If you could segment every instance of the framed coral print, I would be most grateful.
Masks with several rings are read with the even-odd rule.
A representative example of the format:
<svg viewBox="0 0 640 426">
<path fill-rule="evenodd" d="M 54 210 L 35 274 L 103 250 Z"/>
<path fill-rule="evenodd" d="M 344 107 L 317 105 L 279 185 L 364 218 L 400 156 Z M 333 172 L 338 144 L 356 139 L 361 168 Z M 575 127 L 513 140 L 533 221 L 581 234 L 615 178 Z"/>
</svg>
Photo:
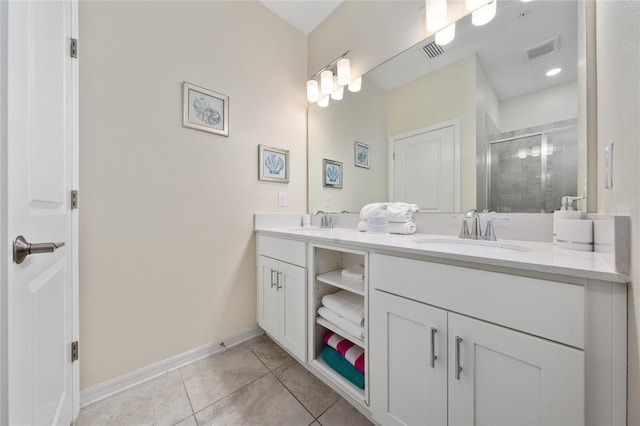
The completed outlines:
<svg viewBox="0 0 640 426">
<path fill-rule="evenodd" d="M 355 166 L 366 168 L 369 168 L 369 145 L 356 141 L 354 144 L 354 160 Z"/>
<path fill-rule="evenodd" d="M 289 151 L 263 145 L 259 145 L 259 180 L 287 183 L 289 182 Z"/>
<path fill-rule="evenodd" d="M 323 159 L 323 184 L 325 187 L 342 188 L 343 172 L 342 162 L 325 159 Z"/>
<path fill-rule="evenodd" d="M 183 81 L 183 126 L 224 136 L 229 136 L 229 97 Z"/>
</svg>

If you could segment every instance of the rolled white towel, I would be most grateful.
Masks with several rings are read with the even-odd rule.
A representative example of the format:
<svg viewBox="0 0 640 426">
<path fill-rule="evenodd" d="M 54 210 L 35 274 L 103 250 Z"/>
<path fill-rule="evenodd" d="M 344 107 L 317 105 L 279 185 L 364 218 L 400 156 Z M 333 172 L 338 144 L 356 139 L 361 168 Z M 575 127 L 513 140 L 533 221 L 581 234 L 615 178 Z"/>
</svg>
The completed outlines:
<svg viewBox="0 0 640 426">
<path fill-rule="evenodd" d="M 377 216 L 383 216 L 387 217 L 389 222 L 407 222 L 412 220 L 412 215 L 420 209 L 416 204 L 411 204 L 398 202 L 396 203 L 373 203 L 365 205 L 361 210 L 360 215 L 361 219 L 365 220 Z"/>
<path fill-rule="evenodd" d="M 338 315 L 338 314 L 323 306 L 321 306 L 318 310 L 319 315 L 346 332 L 350 335 L 362 339 L 364 336 L 364 327 L 358 326 L 343 318 Z"/>
<path fill-rule="evenodd" d="M 344 290 L 342 290 L 335 293 L 323 296 L 322 301 L 322 305 L 333 312 L 357 326 L 364 326 L 364 297 L 360 295 Z"/>
<path fill-rule="evenodd" d="M 398 234 L 404 234 L 406 235 L 415 233 L 417 229 L 416 224 L 412 221 L 407 222 L 389 222 L 388 225 L 389 233 Z M 368 229 L 368 224 L 366 220 L 360 220 L 357 227 L 359 232 L 366 232 Z"/>
</svg>

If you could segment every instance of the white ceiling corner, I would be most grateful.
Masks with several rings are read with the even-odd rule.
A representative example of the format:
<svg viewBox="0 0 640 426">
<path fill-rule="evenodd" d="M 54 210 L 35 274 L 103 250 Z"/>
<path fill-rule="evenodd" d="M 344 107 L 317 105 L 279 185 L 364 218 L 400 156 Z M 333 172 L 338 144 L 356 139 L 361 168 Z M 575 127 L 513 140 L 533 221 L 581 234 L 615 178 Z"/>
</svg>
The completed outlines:
<svg viewBox="0 0 640 426">
<path fill-rule="evenodd" d="M 343 0 L 259 0 L 263 5 L 289 23 L 304 34 L 308 35 L 324 20 L 341 4 Z"/>
</svg>

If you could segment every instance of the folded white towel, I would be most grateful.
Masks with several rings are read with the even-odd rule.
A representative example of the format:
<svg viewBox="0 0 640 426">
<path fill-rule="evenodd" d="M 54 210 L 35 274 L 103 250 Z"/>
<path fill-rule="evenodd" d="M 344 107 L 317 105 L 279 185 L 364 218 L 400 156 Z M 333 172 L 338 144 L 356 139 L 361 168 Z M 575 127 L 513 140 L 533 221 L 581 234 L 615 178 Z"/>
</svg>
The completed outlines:
<svg viewBox="0 0 640 426">
<path fill-rule="evenodd" d="M 347 333 L 349 335 L 362 339 L 364 336 L 364 327 L 360 327 L 341 317 L 336 313 L 323 306 L 318 309 L 318 314 Z M 347 338 L 350 336 L 346 336 Z"/>
<path fill-rule="evenodd" d="M 411 234 L 415 233 L 417 229 L 416 225 L 413 221 L 398 223 L 400 222 L 389 222 L 388 225 L 389 233 L 398 234 Z M 358 224 L 358 231 L 363 232 L 368 231 L 368 224 L 366 220 L 361 220 Z"/>
<path fill-rule="evenodd" d="M 351 323 L 360 327 L 364 325 L 364 297 L 360 295 L 344 290 L 342 290 L 332 294 L 326 295 L 322 298 L 322 305 Z"/>
<path fill-rule="evenodd" d="M 357 265 L 341 270 L 341 275 L 343 279 L 361 283 L 364 281 L 364 267 L 361 265 Z"/>
<path fill-rule="evenodd" d="M 412 220 L 412 215 L 420 209 L 416 204 L 411 204 L 399 202 L 394 203 L 373 203 L 365 205 L 361 210 L 360 215 L 361 219 L 365 220 L 377 216 L 386 216 L 389 222 L 406 222 Z"/>
</svg>

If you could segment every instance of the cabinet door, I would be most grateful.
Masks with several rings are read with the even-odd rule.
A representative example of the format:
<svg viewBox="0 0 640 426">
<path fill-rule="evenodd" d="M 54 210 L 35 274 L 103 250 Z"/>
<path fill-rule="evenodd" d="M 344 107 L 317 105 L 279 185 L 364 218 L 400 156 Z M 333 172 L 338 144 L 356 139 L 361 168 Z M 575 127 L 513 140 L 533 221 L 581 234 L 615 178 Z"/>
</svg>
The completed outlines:
<svg viewBox="0 0 640 426">
<path fill-rule="evenodd" d="M 447 418 L 447 312 L 427 305 L 378 291 L 371 291 L 370 296 L 369 359 L 370 369 L 371 408 L 376 421 L 385 425 L 446 425 Z"/>
<path fill-rule="evenodd" d="M 584 402 L 584 352 L 559 344 L 470 318 L 450 313 L 448 322 L 449 330 L 449 425 L 509 425 L 584 425 Z"/>
<path fill-rule="evenodd" d="M 259 266 L 259 283 L 258 287 L 259 291 L 258 298 L 258 320 L 260 327 L 273 337 L 278 339 L 278 324 L 279 318 L 278 314 L 279 308 L 279 299 L 277 289 L 276 276 L 278 269 L 278 262 L 273 259 L 263 256 L 259 256 L 258 264 Z"/>
<path fill-rule="evenodd" d="M 281 262 L 278 265 L 278 270 L 277 287 L 280 300 L 279 323 L 279 342 L 301 361 L 305 363 L 306 357 L 306 271 L 307 269 Z"/>
</svg>

